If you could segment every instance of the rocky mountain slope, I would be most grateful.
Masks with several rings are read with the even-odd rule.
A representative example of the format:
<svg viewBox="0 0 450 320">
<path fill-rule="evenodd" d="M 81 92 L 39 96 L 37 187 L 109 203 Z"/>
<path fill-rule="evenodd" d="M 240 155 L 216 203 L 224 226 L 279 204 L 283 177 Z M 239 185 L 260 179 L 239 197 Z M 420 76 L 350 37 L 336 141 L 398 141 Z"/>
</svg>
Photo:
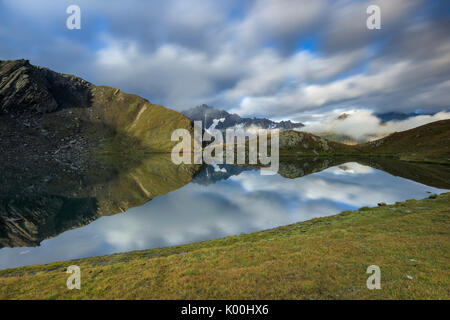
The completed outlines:
<svg viewBox="0 0 450 320">
<path fill-rule="evenodd" d="M 276 122 L 265 118 L 243 118 L 236 114 L 231 114 L 224 110 L 219 110 L 204 104 L 194 108 L 181 112 L 193 121 L 202 121 L 203 128 L 207 129 L 212 126 L 216 129 L 223 130 L 237 126 L 242 126 L 243 128 L 247 128 L 253 126 L 265 129 L 273 128 L 274 129 L 289 130 L 305 126 L 303 124 L 287 121 Z"/>
<path fill-rule="evenodd" d="M 191 121 L 179 113 L 154 104 L 136 95 L 124 93 L 118 89 L 95 85 L 74 76 L 57 73 L 45 68 L 33 66 L 26 60 L 16 60 L 14 61 L 0 61 L 0 126 L 3 132 L 0 148 L 7 149 L 9 154 L 13 154 L 13 149 L 18 147 L 13 135 L 20 136 L 21 145 L 32 145 L 44 153 L 56 155 L 71 150 L 72 155 L 93 150 L 104 150 L 110 152 L 126 153 L 138 149 L 161 152 L 170 151 L 175 143 L 169 140 L 173 130 L 179 128 L 191 129 Z"/>
<path fill-rule="evenodd" d="M 280 132 L 280 155 L 285 156 L 308 156 L 331 155 L 347 155 L 364 156 L 389 157 L 407 161 L 416 161 L 441 163 L 446 164 L 450 164 L 450 120 L 441 120 L 409 130 L 394 133 L 384 138 L 367 143 L 355 145 L 348 145 L 330 141 L 322 137 L 304 132 L 292 131 L 288 131 Z"/>
<path fill-rule="evenodd" d="M 34 66 L 25 60 L 0 61 L 0 246 L 37 246 L 42 240 L 66 230 L 87 224 L 101 216 L 120 213 L 132 207 L 141 205 L 155 197 L 180 187 L 189 182 L 197 170 L 195 166 L 175 166 L 169 159 L 161 159 L 161 153 L 170 152 L 175 142 L 170 141 L 173 130 L 180 128 L 192 130 L 191 120 L 176 112 L 154 104 L 138 96 L 124 93 L 117 89 L 95 85 L 74 76 L 57 73 L 45 68 Z"/>
</svg>

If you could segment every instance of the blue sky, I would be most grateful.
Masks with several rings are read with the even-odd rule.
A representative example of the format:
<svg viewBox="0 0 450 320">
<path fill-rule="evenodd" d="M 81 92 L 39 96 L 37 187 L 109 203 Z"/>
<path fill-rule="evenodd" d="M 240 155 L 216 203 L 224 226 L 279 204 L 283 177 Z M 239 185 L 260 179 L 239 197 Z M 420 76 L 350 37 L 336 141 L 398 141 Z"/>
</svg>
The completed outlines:
<svg viewBox="0 0 450 320">
<path fill-rule="evenodd" d="M 347 110 L 367 110 L 378 113 L 394 111 L 409 112 L 419 109 L 431 113 L 448 110 L 450 91 L 450 7 L 449 1 L 395 0 L 355 1 L 345 0 L 338 1 L 318 0 L 313 1 L 287 0 L 218 1 L 208 0 L 126 1 L 91 0 L 0 0 L 0 59 L 29 59 L 32 64 L 45 66 L 60 72 L 78 75 L 95 84 L 118 87 L 127 92 L 139 94 L 154 103 L 181 110 L 205 103 L 247 116 L 265 116 L 276 120 L 287 119 L 302 121 L 338 114 Z M 79 5 L 82 13 L 82 30 L 67 30 L 66 25 L 66 8 L 73 3 Z M 366 29 L 367 8 L 372 3 L 381 8 L 381 30 Z"/>
</svg>

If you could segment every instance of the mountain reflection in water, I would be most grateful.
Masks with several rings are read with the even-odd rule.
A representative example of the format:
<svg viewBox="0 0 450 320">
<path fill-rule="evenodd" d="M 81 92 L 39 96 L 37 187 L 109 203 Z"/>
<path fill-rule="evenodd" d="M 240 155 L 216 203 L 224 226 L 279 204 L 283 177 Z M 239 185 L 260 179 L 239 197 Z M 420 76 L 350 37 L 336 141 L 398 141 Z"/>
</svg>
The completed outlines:
<svg viewBox="0 0 450 320">
<path fill-rule="evenodd" d="M 158 155 L 127 168 L 114 166 L 103 175 L 103 179 L 89 177 L 74 177 L 65 184 L 39 183 L 41 178 L 47 181 L 48 172 L 32 182 L 35 189 L 26 191 L 30 184 L 18 185 L 3 192 L 0 198 L 0 251 L 0 269 L 49 262 L 188 243 L 271 228 L 367 206 L 374 206 L 379 202 L 391 203 L 413 198 L 425 198 L 431 193 L 441 193 L 449 189 L 449 167 L 436 165 L 407 163 L 385 159 L 359 159 L 355 160 L 342 158 L 324 159 L 292 159 L 281 161 L 279 175 L 261 176 L 257 168 L 217 165 L 203 168 L 192 166 L 176 166 L 171 163 L 170 156 Z M 77 186 L 76 179 L 82 180 Z"/>
</svg>

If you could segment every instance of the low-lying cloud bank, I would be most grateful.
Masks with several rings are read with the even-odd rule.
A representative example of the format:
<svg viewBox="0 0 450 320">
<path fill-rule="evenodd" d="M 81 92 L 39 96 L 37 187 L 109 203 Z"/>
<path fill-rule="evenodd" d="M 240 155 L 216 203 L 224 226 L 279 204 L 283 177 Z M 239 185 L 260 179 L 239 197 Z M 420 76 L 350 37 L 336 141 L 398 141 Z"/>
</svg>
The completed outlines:
<svg viewBox="0 0 450 320">
<path fill-rule="evenodd" d="M 381 138 L 395 132 L 408 130 L 420 126 L 436 121 L 450 119 L 450 112 L 443 111 L 432 115 L 419 115 L 408 118 L 404 120 L 394 120 L 383 123 L 372 111 L 366 110 L 350 110 L 339 116 L 334 115 L 329 118 L 318 121 L 314 121 L 306 122 L 304 127 L 300 130 L 322 135 L 332 133 L 346 136 L 356 141 L 361 142 L 369 141 Z"/>
</svg>

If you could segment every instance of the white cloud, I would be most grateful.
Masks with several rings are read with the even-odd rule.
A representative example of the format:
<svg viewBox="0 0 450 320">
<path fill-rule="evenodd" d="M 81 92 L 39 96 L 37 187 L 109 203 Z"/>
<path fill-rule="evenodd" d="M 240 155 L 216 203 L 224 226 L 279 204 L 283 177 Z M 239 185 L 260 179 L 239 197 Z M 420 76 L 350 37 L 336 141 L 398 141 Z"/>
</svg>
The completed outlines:
<svg viewBox="0 0 450 320">
<path fill-rule="evenodd" d="M 308 1 L 276 0 L 260 0 L 255 1 L 248 14 L 243 21 L 235 26 L 231 27 L 232 32 L 237 35 L 238 41 L 240 45 L 249 46 L 260 44 L 271 40 L 288 38 L 303 33 L 316 24 L 325 13 L 327 9 L 327 2 L 322 0 Z"/>
<path fill-rule="evenodd" d="M 410 129 L 436 121 L 450 119 L 450 112 L 440 112 L 434 115 L 422 115 L 414 116 L 404 120 L 398 121 L 391 121 L 381 124 L 381 120 L 369 110 L 347 110 L 348 117 L 344 119 L 338 119 L 335 111 L 330 118 L 316 121 L 307 122 L 305 126 L 301 130 L 319 134 L 333 132 L 351 137 L 356 140 L 371 140 L 383 137 L 394 132 L 403 131 Z"/>
<path fill-rule="evenodd" d="M 367 205 L 375 205 L 379 202 L 393 203 L 413 196 L 418 197 L 426 195 L 425 190 L 437 190 L 355 163 L 345 163 L 347 171 L 335 167 L 297 179 L 287 179 L 278 175 L 262 177 L 258 171 L 248 171 L 232 177 L 228 180 L 206 186 L 195 184 L 191 184 L 179 190 L 157 198 L 140 207 L 131 209 L 126 214 L 102 218 L 89 226 L 94 228 L 91 232 L 99 235 L 117 251 L 124 251 L 179 244 L 265 229 L 337 213 L 342 211 L 342 204 L 346 207 L 359 207 Z M 336 180 L 336 171 L 340 171 L 344 174 Z"/>
<path fill-rule="evenodd" d="M 280 89 L 296 86 L 304 86 L 307 82 L 322 81 L 332 78 L 353 65 L 361 61 L 364 56 L 363 51 L 358 51 L 335 55 L 336 56 L 321 57 L 304 50 L 295 53 L 288 57 L 284 57 L 272 49 L 267 49 L 256 56 L 249 58 L 249 62 L 245 69 L 245 74 L 235 87 L 226 92 L 225 96 L 231 100 L 237 100 L 247 96 L 262 96 L 270 94 L 275 95 L 280 92 Z M 236 110 L 246 115 L 246 110 L 236 109 Z"/>
<path fill-rule="evenodd" d="M 450 97 L 450 91 L 445 90 L 449 87 L 447 81 L 443 84 L 435 83 L 435 80 L 450 72 L 450 51 L 430 58 L 419 63 L 411 60 L 405 60 L 394 63 L 387 59 L 377 59 L 370 64 L 367 71 L 336 80 L 322 83 L 304 82 L 298 82 L 291 86 L 286 86 L 273 93 L 247 96 L 242 99 L 240 106 L 232 111 L 243 115 L 260 114 L 275 117 L 288 117 L 298 120 L 298 116 L 302 111 L 325 107 L 337 107 L 346 103 L 358 107 L 375 109 L 379 111 L 392 111 L 392 104 L 398 102 L 397 111 L 432 108 L 431 109 L 447 108 Z M 450 41 L 440 46 L 445 47 L 450 46 Z M 333 59 L 329 59 L 330 64 L 334 65 Z M 400 96 L 403 101 L 397 101 Z M 391 100 L 386 105 L 385 100 Z M 323 76 L 320 80 L 327 80 Z M 437 91 L 437 95 L 430 94 Z"/>
<path fill-rule="evenodd" d="M 240 72 L 233 67 L 236 57 L 229 52 L 222 52 L 215 56 L 210 56 L 200 51 L 193 50 L 174 44 L 166 44 L 159 47 L 154 51 L 150 52 L 144 51 L 135 43 L 122 43 L 109 39 L 108 45 L 97 53 L 97 76 L 103 78 L 108 78 L 111 85 L 118 87 L 128 86 L 135 93 L 142 93 L 150 99 L 163 99 L 167 106 L 178 110 L 191 107 L 196 103 L 202 102 L 205 96 L 213 95 L 219 82 L 236 78 Z"/>
</svg>

